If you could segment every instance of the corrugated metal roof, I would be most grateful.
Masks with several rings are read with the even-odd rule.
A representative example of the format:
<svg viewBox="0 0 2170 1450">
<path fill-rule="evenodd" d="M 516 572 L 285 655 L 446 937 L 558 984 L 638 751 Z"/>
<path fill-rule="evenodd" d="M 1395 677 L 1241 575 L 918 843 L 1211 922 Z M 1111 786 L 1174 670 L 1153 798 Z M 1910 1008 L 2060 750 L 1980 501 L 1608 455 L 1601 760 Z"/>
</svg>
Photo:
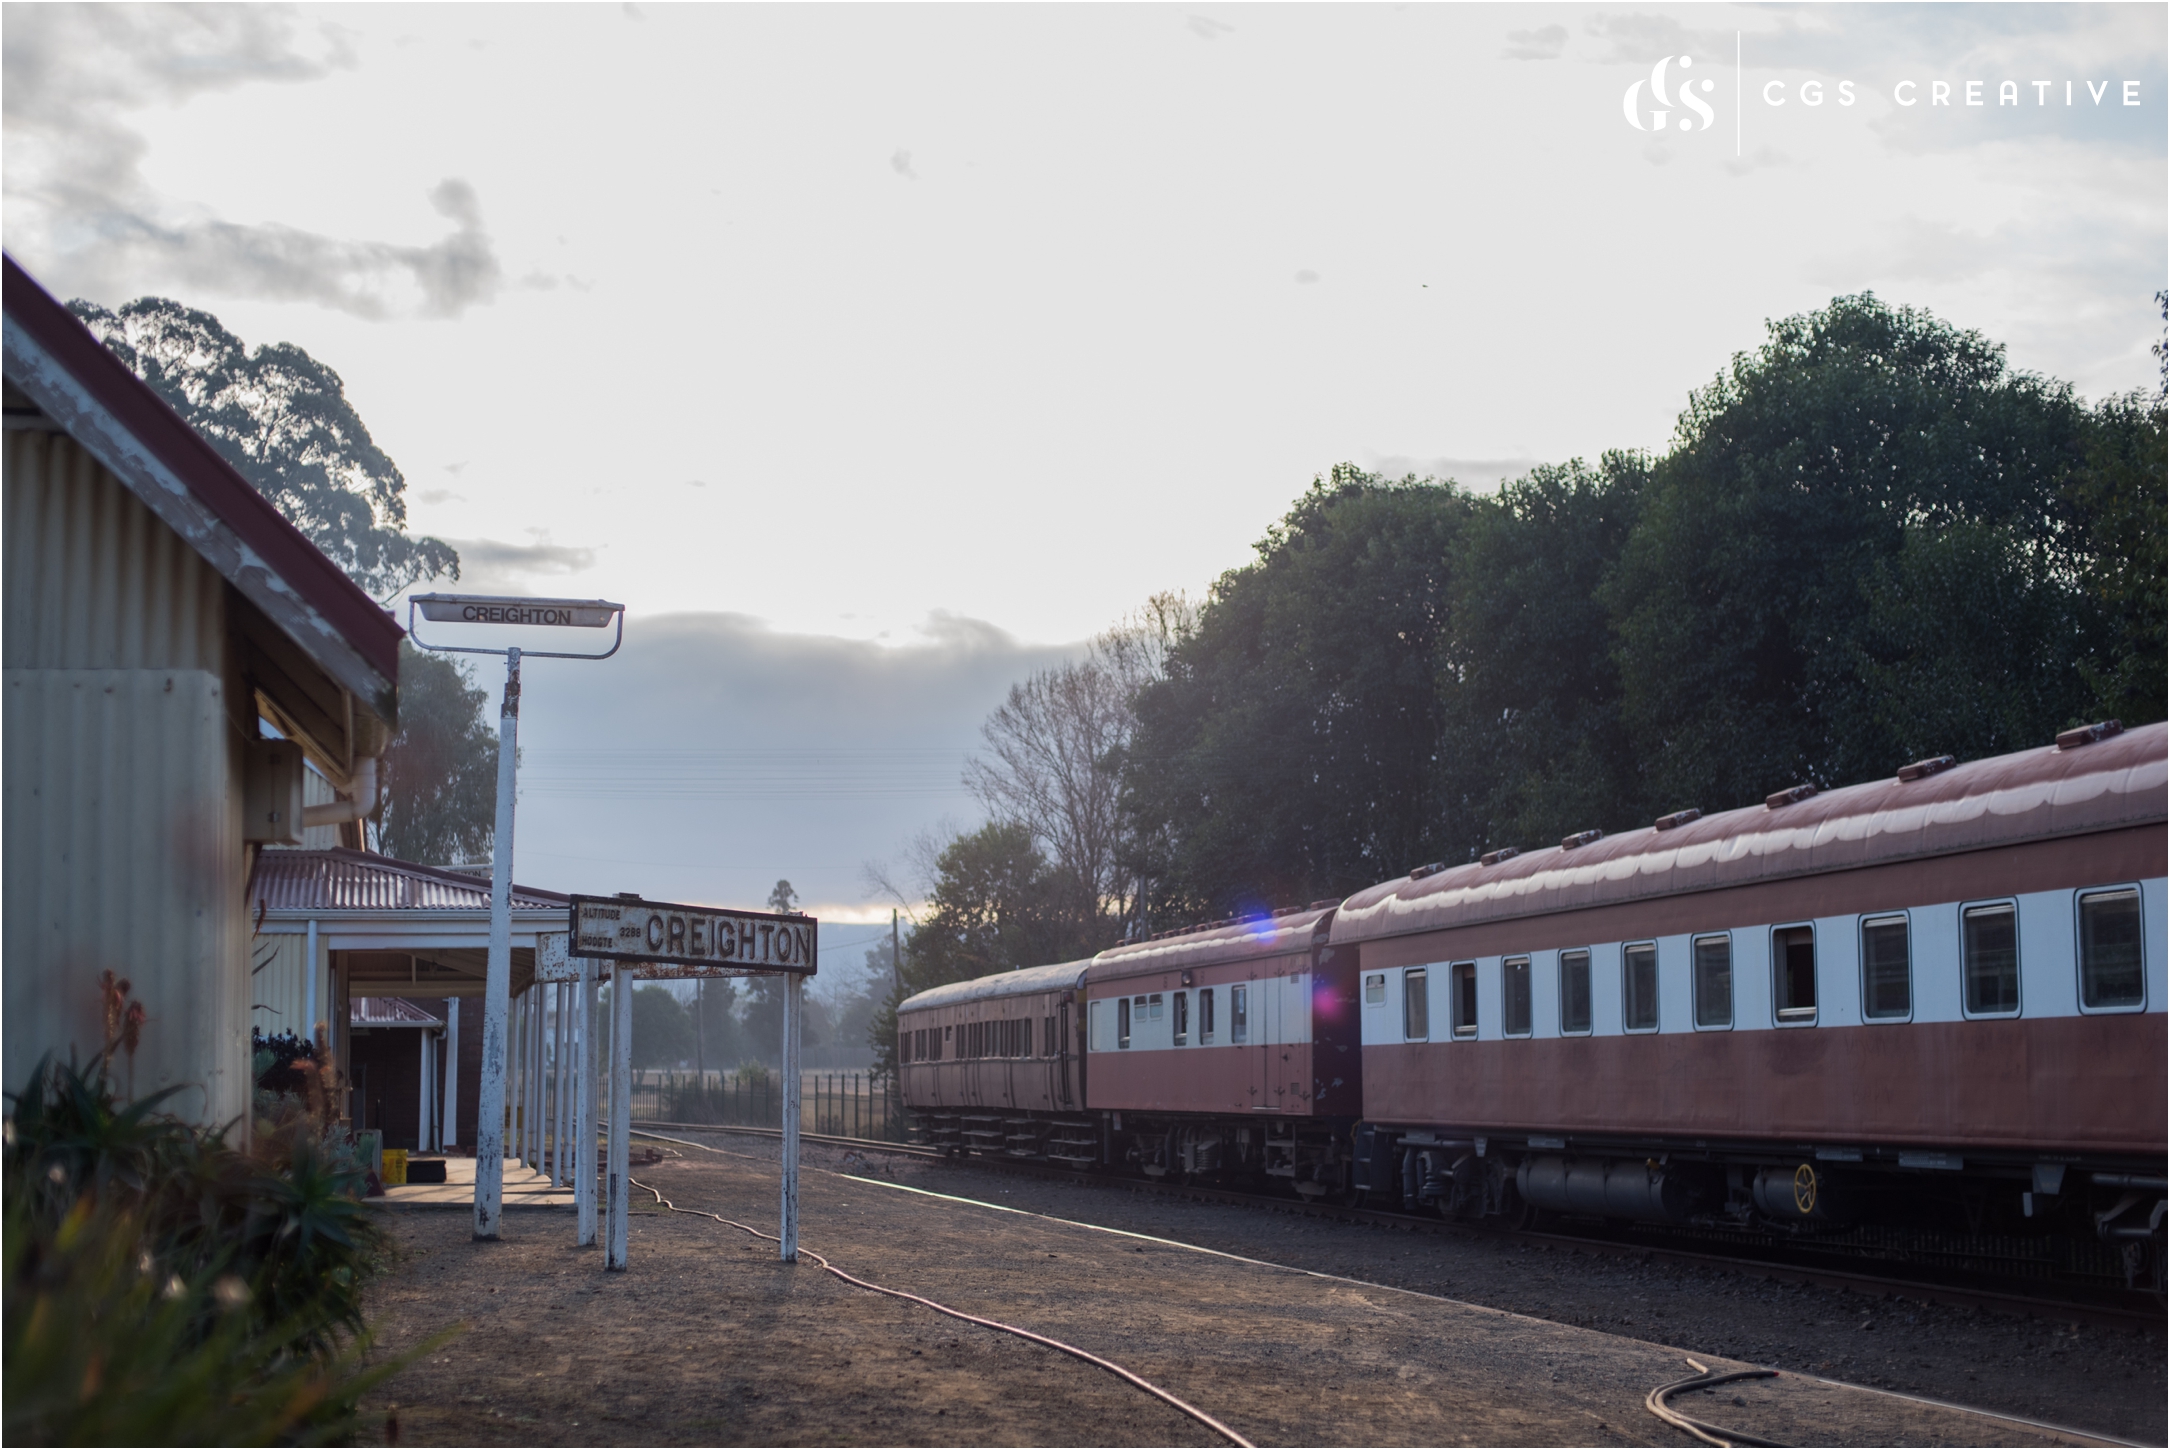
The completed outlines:
<svg viewBox="0 0 2170 1450">
<path fill-rule="evenodd" d="M 344 848 L 324 850 L 267 850 L 260 852 L 250 886 L 250 910 L 252 917 L 260 904 L 268 911 L 322 912 L 412 910 L 489 912 L 490 880 Z M 517 910 L 564 908 L 570 899 L 563 894 L 513 885 L 512 906 Z"/>
<path fill-rule="evenodd" d="M 1082 983 L 1091 958 L 1071 962 L 1018 969 L 929 989 L 905 1000 L 899 1007 L 900 1012 L 959 1005 L 966 1002 L 1076 988 Z"/>
<path fill-rule="evenodd" d="M 1979 760 L 1910 782 L 1891 779 L 1833 790 L 1782 806 L 1759 805 L 1700 818 L 1667 831 L 1646 827 L 1568 849 L 1556 846 L 1527 852 L 1492 866 L 1469 862 L 1418 880 L 1403 878 L 1366 889 L 1342 903 L 1330 937 L 1336 944 L 1748 884 L 2165 821 L 2169 727 L 2158 723 L 2072 749 L 2048 747 Z"/>
<path fill-rule="evenodd" d="M 1326 907 L 1243 921 L 1210 930 L 1120 945 L 1104 951 L 1094 958 L 1089 980 L 1096 982 L 1148 972 L 1192 968 L 1208 964 L 1308 952 L 1321 919 L 1330 917 L 1336 908 Z"/>
<path fill-rule="evenodd" d="M 443 1026 L 443 1020 L 404 998 L 390 997 L 355 997 L 350 1000 L 350 1025 L 360 1027 L 380 1026 L 405 1027 Z"/>
</svg>

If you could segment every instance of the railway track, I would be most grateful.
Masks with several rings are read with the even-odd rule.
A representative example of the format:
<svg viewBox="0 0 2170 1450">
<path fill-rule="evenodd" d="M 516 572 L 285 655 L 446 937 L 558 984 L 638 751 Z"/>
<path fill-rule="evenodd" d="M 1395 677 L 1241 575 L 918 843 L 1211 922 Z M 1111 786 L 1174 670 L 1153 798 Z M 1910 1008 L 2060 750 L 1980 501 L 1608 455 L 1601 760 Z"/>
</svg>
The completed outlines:
<svg viewBox="0 0 2170 1450">
<path fill-rule="evenodd" d="M 1147 1194 L 1429 1235 L 1510 1242 L 1544 1249 L 1721 1269 L 1772 1281 L 1843 1290 L 1877 1298 L 1892 1297 L 2120 1329 L 2163 1327 L 2164 1307 L 2139 1293 L 2059 1298 L 2021 1282 L 1987 1276 L 1953 1276 L 1948 1280 L 1911 1279 L 1872 1272 L 1597 1234 L 1571 1234 L 1548 1229 L 1486 1229 L 1431 1217 L 1318 1200 L 1295 1199 L 1196 1184 L 1169 1184 L 1147 1179 L 1089 1177 L 1069 1169 L 992 1157 L 959 1158 L 947 1150 L 892 1142 L 801 1132 L 800 1141 L 859 1151 L 992 1168 L 1005 1172 L 1059 1182 L 1087 1182 Z M 633 1128 L 738 1135 L 777 1140 L 782 1130 L 642 1120 Z"/>
</svg>

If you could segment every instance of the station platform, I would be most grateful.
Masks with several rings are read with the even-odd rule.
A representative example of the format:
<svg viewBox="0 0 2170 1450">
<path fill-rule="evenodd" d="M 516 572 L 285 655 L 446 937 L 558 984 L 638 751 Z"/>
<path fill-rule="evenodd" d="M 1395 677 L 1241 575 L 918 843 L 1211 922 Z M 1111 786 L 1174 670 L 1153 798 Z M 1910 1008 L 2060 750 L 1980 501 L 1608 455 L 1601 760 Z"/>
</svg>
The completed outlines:
<svg viewBox="0 0 2170 1450">
<path fill-rule="evenodd" d="M 473 1203 L 476 1161 L 473 1157 L 449 1157 L 445 1160 L 447 1181 L 442 1184 L 409 1184 L 387 1188 L 378 1203 L 407 1207 L 471 1207 Z M 504 1208 L 574 1208 L 574 1196 L 570 1187 L 554 1188 L 545 1175 L 516 1160 L 504 1160 L 502 1201 Z"/>
</svg>

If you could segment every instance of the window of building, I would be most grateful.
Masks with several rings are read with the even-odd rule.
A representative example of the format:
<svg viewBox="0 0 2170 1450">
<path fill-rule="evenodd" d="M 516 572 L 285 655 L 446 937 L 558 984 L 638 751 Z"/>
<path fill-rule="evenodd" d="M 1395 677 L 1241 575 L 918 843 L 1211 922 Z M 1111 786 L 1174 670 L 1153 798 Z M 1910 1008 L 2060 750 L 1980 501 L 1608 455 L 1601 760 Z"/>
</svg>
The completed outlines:
<svg viewBox="0 0 2170 1450">
<path fill-rule="evenodd" d="M 1814 1023 L 1817 1011 L 1814 929 L 1805 925 L 1775 929 L 1772 937 L 1773 991 L 1776 1017 L 1782 1023 Z"/>
<path fill-rule="evenodd" d="M 1627 945 L 1623 951 L 1623 1016 L 1627 1031 L 1651 1031 L 1658 1027 L 1658 986 L 1657 951 L 1654 942 Z"/>
<path fill-rule="evenodd" d="M 1409 968 L 1403 973 L 1405 1039 L 1415 1041 L 1428 1040 L 1428 999 L 1427 973 L 1425 968 Z"/>
<path fill-rule="evenodd" d="M 1384 973 L 1366 974 L 1364 981 L 1364 998 L 1366 1005 L 1383 1005 L 1386 999 L 1386 977 Z"/>
<path fill-rule="evenodd" d="M 2140 902 L 2138 890 L 2128 888 L 2083 894 L 2079 899 L 2080 964 L 2082 1005 L 2090 1010 L 2141 1007 L 2145 997 Z"/>
<path fill-rule="evenodd" d="M 1131 999 L 1127 998 L 1118 999 L 1116 1026 L 1118 1048 L 1126 1049 L 1130 1046 L 1132 1005 Z"/>
<path fill-rule="evenodd" d="M 2020 1007 L 2015 905 L 2010 902 L 1965 908 L 1962 920 L 1962 951 L 1966 1012 L 1971 1015 L 2000 1015 L 2017 1013 Z"/>
<path fill-rule="evenodd" d="M 1163 995 L 1158 993 L 1149 995 L 1149 1020 L 1162 1020 L 1164 1008 Z"/>
<path fill-rule="evenodd" d="M 1868 1020 L 1906 1019 L 1911 1013 L 1911 979 L 1909 919 L 1904 915 L 1864 919 L 1862 926 L 1863 1015 Z"/>
<path fill-rule="evenodd" d="M 1561 1033 L 1566 1034 L 1585 1034 L 1591 1031 L 1592 1019 L 1590 968 L 1590 953 L 1584 949 L 1561 952 L 1559 961 Z"/>
<path fill-rule="evenodd" d="M 1172 1016 L 1173 1038 L 1175 1045 L 1187 1045 L 1189 1028 L 1189 995 L 1184 992 L 1175 992 L 1172 999 L 1173 1012 Z"/>
<path fill-rule="evenodd" d="M 1474 963 L 1459 963 L 1451 967 L 1452 985 L 1452 1032 L 1457 1037 L 1474 1037 L 1478 1030 L 1478 999 L 1476 967 Z"/>
<path fill-rule="evenodd" d="M 1696 938 L 1693 948 L 1693 965 L 1695 1024 L 1698 1028 L 1730 1028 L 1733 1015 L 1733 992 L 1731 974 L 1730 937 L 1725 935 Z"/>
<path fill-rule="evenodd" d="M 1521 957 L 1504 960 L 1502 969 L 1503 991 L 1503 1034 L 1510 1037 L 1529 1036 L 1532 1029 L 1532 1002 L 1529 958 Z"/>
<path fill-rule="evenodd" d="M 1230 993 L 1230 1040 L 1237 1045 L 1248 1041 L 1247 986 L 1232 986 Z"/>
<path fill-rule="evenodd" d="M 1205 988 L 1199 991 L 1199 1041 L 1202 1046 L 1213 1043 L 1215 1031 L 1215 989 Z"/>
</svg>

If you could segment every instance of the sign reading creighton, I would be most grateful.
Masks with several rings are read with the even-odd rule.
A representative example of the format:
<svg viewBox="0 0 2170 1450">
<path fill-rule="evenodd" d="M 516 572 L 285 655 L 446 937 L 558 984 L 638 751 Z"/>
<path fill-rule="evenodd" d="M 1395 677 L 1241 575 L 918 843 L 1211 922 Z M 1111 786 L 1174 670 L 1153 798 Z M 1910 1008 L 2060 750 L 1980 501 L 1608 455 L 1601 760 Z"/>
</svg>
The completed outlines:
<svg viewBox="0 0 2170 1450">
<path fill-rule="evenodd" d="M 411 597 L 425 619 L 435 622 L 449 622 L 542 626 L 606 627 L 623 608 L 608 601 L 428 594 Z"/>
<path fill-rule="evenodd" d="M 638 964 L 641 977 L 719 977 L 766 973 L 816 974 L 818 921 L 803 915 L 783 915 L 644 901 L 637 896 L 595 897 L 574 895 L 570 907 L 571 954 L 578 956 Z"/>
</svg>

